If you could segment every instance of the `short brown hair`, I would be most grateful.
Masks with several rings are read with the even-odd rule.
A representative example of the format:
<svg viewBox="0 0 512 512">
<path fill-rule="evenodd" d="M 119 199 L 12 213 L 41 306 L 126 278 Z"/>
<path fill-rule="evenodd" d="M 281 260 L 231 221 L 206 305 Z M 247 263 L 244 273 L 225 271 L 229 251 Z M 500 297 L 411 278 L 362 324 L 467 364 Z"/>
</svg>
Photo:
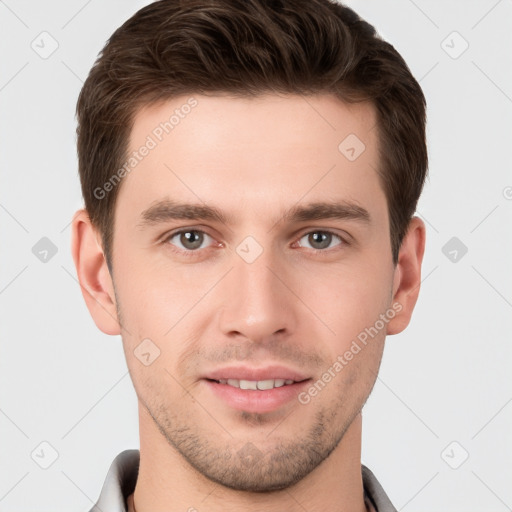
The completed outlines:
<svg viewBox="0 0 512 512">
<path fill-rule="evenodd" d="M 90 71 L 79 96 L 77 106 L 77 140 L 79 171 L 85 206 L 93 225 L 99 229 L 107 262 L 111 269 L 115 203 L 122 182 L 99 200 L 96 193 L 116 172 L 126 159 L 130 135 L 135 114 L 143 106 L 185 94 L 229 93 L 240 97 L 269 93 L 315 94 L 330 93 L 347 102 L 371 101 L 376 108 L 380 153 L 379 177 L 387 199 L 393 260 L 396 265 L 400 246 L 422 190 L 427 172 L 428 162 L 425 136 L 426 104 L 423 92 L 404 61 L 394 47 L 380 38 L 373 27 L 349 8 L 330 0 L 159 0 L 141 9 L 112 34 Z"/>
</svg>

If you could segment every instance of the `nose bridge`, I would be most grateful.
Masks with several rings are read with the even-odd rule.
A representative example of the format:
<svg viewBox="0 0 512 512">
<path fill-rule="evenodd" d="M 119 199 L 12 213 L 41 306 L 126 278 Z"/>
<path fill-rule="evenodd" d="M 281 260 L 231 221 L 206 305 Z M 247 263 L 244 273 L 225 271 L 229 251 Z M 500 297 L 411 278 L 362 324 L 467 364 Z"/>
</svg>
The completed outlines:
<svg viewBox="0 0 512 512">
<path fill-rule="evenodd" d="M 278 332 L 284 333 L 292 330 L 295 318 L 293 294 L 289 291 L 283 283 L 288 279 L 286 275 L 282 275 L 284 266 L 278 262 L 278 255 L 274 254 L 271 248 L 264 248 L 254 240 L 246 239 L 236 248 L 233 260 L 234 267 L 229 276 L 228 291 L 223 305 L 222 328 L 225 333 L 236 332 L 254 341 L 262 341 Z"/>
</svg>

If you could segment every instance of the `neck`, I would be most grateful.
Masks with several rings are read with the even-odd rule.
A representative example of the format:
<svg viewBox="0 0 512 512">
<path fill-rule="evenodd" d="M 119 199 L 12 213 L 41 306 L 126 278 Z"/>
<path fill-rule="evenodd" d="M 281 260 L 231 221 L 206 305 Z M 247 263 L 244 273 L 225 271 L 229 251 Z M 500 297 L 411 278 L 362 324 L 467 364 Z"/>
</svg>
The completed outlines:
<svg viewBox="0 0 512 512">
<path fill-rule="evenodd" d="M 263 509 L 267 512 L 281 512 L 285 509 L 289 512 L 316 512 L 328 510 L 343 512 L 365 512 L 361 465 L 361 437 L 362 423 L 361 414 L 357 415 L 334 451 L 312 472 L 296 484 L 286 489 L 265 493 L 261 493 L 233 490 L 211 481 L 195 470 L 164 438 L 143 406 L 139 406 L 140 428 L 140 463 L 136 487 L 132 498 L 136 512 L 176 512 L 180 511 L 201 512 L 205 510 L 212 512 L 249 512 Z"/>
</svg>

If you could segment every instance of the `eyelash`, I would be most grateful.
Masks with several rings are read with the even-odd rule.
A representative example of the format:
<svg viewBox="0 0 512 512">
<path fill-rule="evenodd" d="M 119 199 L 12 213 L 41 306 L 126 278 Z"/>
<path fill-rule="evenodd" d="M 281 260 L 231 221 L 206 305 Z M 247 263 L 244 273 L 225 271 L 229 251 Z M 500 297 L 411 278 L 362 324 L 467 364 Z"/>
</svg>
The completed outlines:
<svg viewBox="0 0 512 512">
<path fill-rule="evenodd" d="M 196 257 L 205 249 L 188 250 L 176 248 L 169 241 L 178 235 L 189 232 L 201 233 L 213 239 L 213 237 L 203 230 L 190 228 L 186 229 L 181 229 L 172 233 L 165 235 L 161 242 L 163 244 L 171 248 L 172 251 L 188 257 Z M 340 235 L 329 230 L 324 230 L 316 229 L 304 233 L 298 238 L 297 242 L 304 237 L 313 233 L 319 233 L 332 235 L 334 237 L 338 238 L 341 246 L 349 246 L 350 244 L 347 240 Z M 325 253 L 329 253 L 335 248 L 331 248 L 327 249 L 308 249 L 315 254 Z"/>
</svg>

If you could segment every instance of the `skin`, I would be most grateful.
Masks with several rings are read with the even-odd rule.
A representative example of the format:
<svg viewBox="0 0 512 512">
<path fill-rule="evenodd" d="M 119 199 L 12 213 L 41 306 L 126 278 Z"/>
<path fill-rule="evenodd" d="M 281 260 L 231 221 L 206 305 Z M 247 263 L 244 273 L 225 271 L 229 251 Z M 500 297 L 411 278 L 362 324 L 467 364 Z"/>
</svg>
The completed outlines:
<svg viewBox="0 0 512 512">
<path fill-rule="evenodd" d="M 250 99 L 195 95 L 198 104 L 123 180 L 116 205 L 113 250 L 113 276 L 108 271 L 98 233 L 83 209 L 74 216 L 72 251 L 85 300 L 97 327 L 107 334 L 122 336 L 127 363 L 139 401 L 141 462 L 133 499 L 137 512 L 184 511 L 289 511 L 365 511 L 361 471 L 361 410 L 377 378 L 386 336 L 399 333 L 408 325 L 419 292 L 426 226 L 414 216 L 401 247 L 398 264 L 393 266 L 386 199 L 376 172 L 379 162 L 375 111 L 371 104 L 347 105 L 332 96 L 265 95 Z M 259 413 L 236 410 L 214 394 L 202 378 L 209 370 L 234 363 L 260 368 L 274 362 L 296 369 L 316 382 L 359 335 L 395 304 L 401 308 L 307 405 L 293 399 L 271 412 Z M 233 218 L 228 224 L 212 220 L 168 220 L 141 226 L 141 213 L 164 199 L 214 206 Z M 284 221 L 284 212 L 292 207 L 321 201 L 344 202 L 366 209 L 370 219 L 320 219 L 297 222 Z M 142 109 L 136 116 L 130 140 L 131 151 L 140 147 L 154 128 L 188 99 L 181 97 Z M 365 150 L 355 161 L 349 161 L 337 146 L 351 133 L 365 143 Z M 250 264 L 235 249 L 248 236 L 253 237 L 264 251 Z M 133 353 L 147 337 L 161 352 L 147 367 Z M 196 245 L 172 233 L 181 227 L 200 231 Z M 256 462 L 248 464 L 241 454 L 251 446 Z M 334 233 L 321 243 L 324 232 Z"/>
</svg>

